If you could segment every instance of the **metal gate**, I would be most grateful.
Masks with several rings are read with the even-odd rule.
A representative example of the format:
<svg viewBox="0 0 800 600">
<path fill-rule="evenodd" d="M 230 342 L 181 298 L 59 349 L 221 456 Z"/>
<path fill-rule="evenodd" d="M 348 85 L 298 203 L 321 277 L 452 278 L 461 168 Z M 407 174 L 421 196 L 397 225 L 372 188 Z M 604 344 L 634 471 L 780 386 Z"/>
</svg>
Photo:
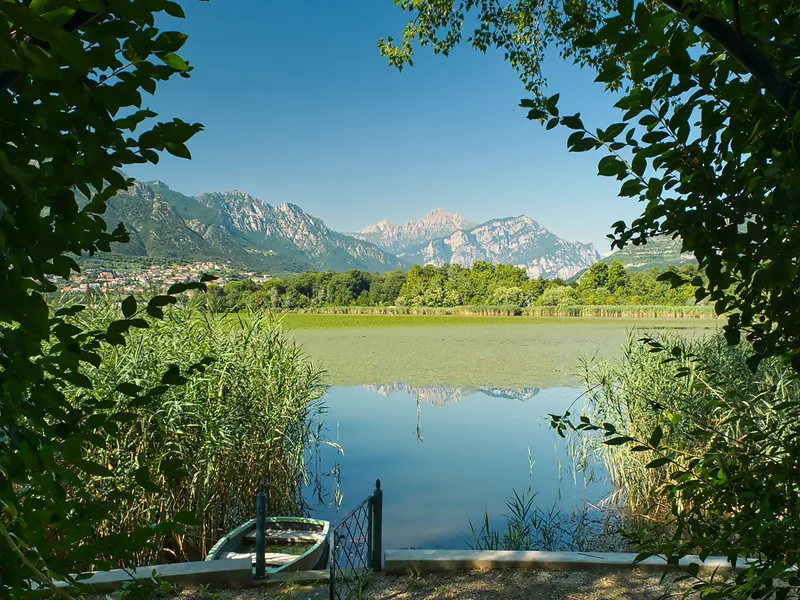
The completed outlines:
<svg viewBox="0 0 800 600">
<path fill-rule="evenodd" d="M 377 480 L 374 492 L 343 518 L 332 530 L 330 536 L 330 600 L 345 600 L 354 592 L 362 590 L 369 571 L 380 571 L 382 567 L 382 493 L 380 480 Z"/>
</svg>

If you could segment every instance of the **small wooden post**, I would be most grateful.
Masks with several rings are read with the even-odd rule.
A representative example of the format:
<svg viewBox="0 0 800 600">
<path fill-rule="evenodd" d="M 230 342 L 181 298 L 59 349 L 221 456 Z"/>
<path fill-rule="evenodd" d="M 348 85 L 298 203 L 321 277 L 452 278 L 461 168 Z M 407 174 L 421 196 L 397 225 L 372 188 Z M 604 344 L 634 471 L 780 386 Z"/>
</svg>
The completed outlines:
<svg viewBox="0 0 800 600">
<path fill-rule="evenodd" d="M 257 495 L 256 502 L 256 564 L 255 577 L 259 579 L 264 578 L 266 574 L 265 556 L 266 548 L 265 528 L 266 526 L 266 499 L 263 481 L 259 485 L 259 491 Z"/>
<path fill-rule="evenodd" d="M 382 570 L 382 523 L 383 501 L 382 497 L 383 493 L 380 480 L 378 478 L 372 500 L 372 505 L 373 517 L 372 522 L 373 526 L 372 539 L 373 544 L 372 553 L 372 570 L 378 572 Z"/>
</svg>

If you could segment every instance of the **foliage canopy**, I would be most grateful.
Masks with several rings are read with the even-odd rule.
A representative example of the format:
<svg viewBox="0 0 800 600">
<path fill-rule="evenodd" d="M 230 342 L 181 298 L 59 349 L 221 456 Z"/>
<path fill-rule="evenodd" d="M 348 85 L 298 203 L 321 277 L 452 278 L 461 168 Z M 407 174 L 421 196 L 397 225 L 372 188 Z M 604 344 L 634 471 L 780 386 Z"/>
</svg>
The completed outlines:
<svg viewBox="0 0 800 600">
<path fill-rule="evenodd" d="M 140 306 L 132 297 L 122 302 L 122 317 L 102 329 L 83 328 L 72 319 L 84 307 L 70 306 L 51 314 L 44 295 L 56 289 L 51 277 L 69 278 L 78 268 L 71 255 L 108 251 L 111 243 L 128 240 L 122 225 L 109 233 L 101 217 L 109 198 L 131 183 L 119 170 L 132 163 L 157 162 L 160 150 L 189 159 L 186 141 L 202 127 L 179 120 L 155 122 L 156 114 L 144 105 L 143 91 L 152 95 L 159 83 L 175 75 L 188 76 L 191 67 L 177 54 L 187 38 L 184 34 L 154 27 L 157 13 L 183 18 L 181 6 L 168 0 L 4 0 L 0 6 L 0 306 L 0 598 L 19 597 L 35 586 L 47 586 L 87 566 L 101 567 L 130 558 L 156 535 L 174 527 L 166 523 L 100 536 L 114 507 L 151 482 L 147 466 L 142 464 L 134 479 L 115 478 L 114 465 L 100 461 L 97 453 L 130 417 L 130 412 L 119 408 L 116 401 L 126 396 L 134 407 L 150 406 L 165 391 L 188 380 L 173 366 L 151 388 L 120 380 L 110 393 L 95 392 L 85 371 L 99 365 L 102 347 L 124 344 L 128 330 L 149 327 L 148 319 L 163 317 L 163 308 L 175 302 L 174 294 L 202 284 L 180 285 Z M 175 462 L 166 461 L 156 470 L 167 479 L 178 471 Z M 111 477 L 114 484 L 101 489 L 88 483 L 92 477 Z M 206 362 L 197 362 L 189 371 L 203 370 Z M 82 392 L 67 397 L 64 390 L 77 388 Z M 85 197 L 85 203 L 78 203 L 76 189 Z"/>
</svg>

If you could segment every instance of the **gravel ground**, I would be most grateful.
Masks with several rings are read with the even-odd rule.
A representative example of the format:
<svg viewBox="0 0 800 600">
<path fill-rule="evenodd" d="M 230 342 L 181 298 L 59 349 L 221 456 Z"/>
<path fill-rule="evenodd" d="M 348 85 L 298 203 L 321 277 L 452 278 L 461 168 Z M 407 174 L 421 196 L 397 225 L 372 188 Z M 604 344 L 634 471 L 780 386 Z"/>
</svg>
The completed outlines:
<svg viewBox="0 0 800 600">
<path fill-rule="evenodd" d="M 559 571 L 498 571 L 431 574 L 419 577 L 373 575 L 362 594 L 353 596 L 352 600 L 536 600 L 554 600 L 558 599 L 581 600 L 613 599 L 618 600 L 654 600 L 668 593 L 677 594 L 681 591 L 678 586 L 660 582 L 660 574 L 643 572 L 638 570 Z M 328 598 L 328 585 L 313 585 L 302 583 L 288 583 L 241 590 L 208 591 L 204 595 L 197 592 L 181 594 L 181 600 L 324 600 Z"/>
<path fill-rule="evenodd" d="M 648 573 L 637 570 L 619 571 L 573 571 L 565 572 L 543 571 L 503 571 L 433 574 L 422 577 L 386 577 L 373 580 L 367 590 L 366 598 L 377 600 L 432 600 L 436 599 L 493 600 L 526 600 L 531 599 L 554 600 L 559 599 L 582 600 L 609 599 L 632 600 L 655 600 L 670 591 L 677 591 L 676 587 L 660 583 L 660 574 Z"/>
</svg>

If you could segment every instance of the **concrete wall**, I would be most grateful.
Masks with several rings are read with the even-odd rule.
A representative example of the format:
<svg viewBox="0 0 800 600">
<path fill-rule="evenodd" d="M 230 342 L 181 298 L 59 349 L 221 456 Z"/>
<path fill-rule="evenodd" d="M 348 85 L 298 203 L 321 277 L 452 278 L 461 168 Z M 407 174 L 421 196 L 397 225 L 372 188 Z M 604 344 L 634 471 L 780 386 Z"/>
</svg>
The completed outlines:
<svg viewBox="0 0 800 600">
<path fill-rule="evenodd" d="M 93 592 L 109 592 L 121 588 L 124 583 L 137 579 L 147 581 L 155 574 L 158 578 L 171 583 L 181 588 L 196 588 L 200 585 L 209 585 L 214 589 L 251 587 L 260 583 L 253 578 L 252 563 L 250 557 L 232 560 L 202 561 L 138 567 L 131 571 L 119 569 L 91 573 L 88 578 L 82 580 L 81 584 L 89 586 Z"/>
<path fill-rule="evenodd" d="M 590 553 L 568 552 L 442 550 L 386 550 L 384 571 L 388 574 L 422 574 L 435 572 L 477 569 L 513 569 L 580 570 L 610 568 L 636 568 L 659 571 L 672 569 L 663 559 L 652 557 L 638 563 L 634 563 L 635 553 Z M 699 564 L 702 569 L 730 569 L 730 565 L 724 557 L 708 557 L 704 562 L 695 556 L 682 558 L 679 566 L 686 566 L 691 563 Z M 745 563 L 740 563 L 742 567 L 746 567 Z"/>
</svg>

